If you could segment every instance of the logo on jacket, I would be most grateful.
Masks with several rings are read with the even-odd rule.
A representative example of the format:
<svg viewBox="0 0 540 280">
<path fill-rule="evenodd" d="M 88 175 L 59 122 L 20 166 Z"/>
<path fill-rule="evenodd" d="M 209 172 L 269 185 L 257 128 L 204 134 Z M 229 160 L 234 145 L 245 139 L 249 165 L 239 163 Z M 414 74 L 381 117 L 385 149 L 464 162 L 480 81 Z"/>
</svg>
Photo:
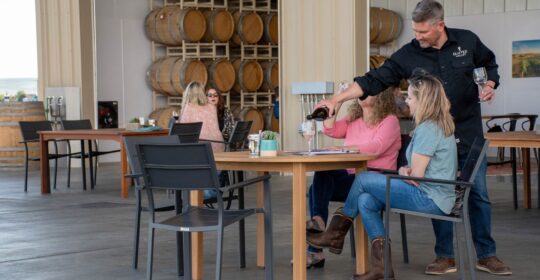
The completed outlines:
<svg viewBox="0 0 540 280">
<path fill-rule="evenodd" d="M 462 50 L 460 46 L 458 46 L 458 50 L 457 52 L 453 52 L 453 56 L 456 57 L 463 57 L 467 55 L 468 50 Z"/>
</svg>

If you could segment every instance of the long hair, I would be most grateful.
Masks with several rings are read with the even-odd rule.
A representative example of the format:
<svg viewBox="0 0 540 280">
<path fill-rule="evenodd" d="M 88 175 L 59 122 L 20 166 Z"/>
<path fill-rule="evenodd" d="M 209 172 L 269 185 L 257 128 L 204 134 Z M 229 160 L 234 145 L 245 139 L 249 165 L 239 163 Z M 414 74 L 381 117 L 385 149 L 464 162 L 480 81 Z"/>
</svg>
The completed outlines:
<svg viewBox="0 0 540 280">
<path fill-rule="evenodd" d="M 188 103 L 192 104 L 196 104 L 202 106 L 208 104 L 207 96 L 205 95 L 204 88 L 201 83 L 200 83 L 196 81 L 191 81 L 193 82 L 189 83 L 185 90 L 183 94 L 182 103 L 182 109 L 181 107 L 182 113 L 185 107 Z"/>
<path fill-rule="evenodd" d="M 429 74 L 423 74 L 409 79 L 409 86 L 410 92 L 418 99 L 417 107 L 413 117 L 417 126 L 421 123 L 427 121 L 431 121 L 437 124 L 439 128 L 443 131 L 445 136 L 448 137 L 454 133 L 455 127 L 453 119 L 450 113 L 451 104 L 446 96 L 442 83 L 435 77 Z"/>
<path fill-rule="evenodd" d="M 221 93 L 221 92 L 214 88 L 210 88 L 207 90 L 207 94 L 212 90 L 214 90 L 218 96 L 218 101 L 216 105 L 217 110 L 218 120 L 224 119 L 223 118 L 225 110 L 225 102 Z"/>
<path fill-rule="evenodd" d="M 371 126 L 379 123 L 390 114 L 396 114 L 396 106 L 395 102 L 394 93 L 395 87 L 390 87 L 375 97 L 375 102 L 373 106 L 373 110 L 374 114 L 371 119 L 363 119 L 367 124 Z M 353 121 L 359 118 L 363 117 L 363 111 L 361 105 L 357 102 L 353 102 L 349 107 L 349 121 Z"/>
</svg>

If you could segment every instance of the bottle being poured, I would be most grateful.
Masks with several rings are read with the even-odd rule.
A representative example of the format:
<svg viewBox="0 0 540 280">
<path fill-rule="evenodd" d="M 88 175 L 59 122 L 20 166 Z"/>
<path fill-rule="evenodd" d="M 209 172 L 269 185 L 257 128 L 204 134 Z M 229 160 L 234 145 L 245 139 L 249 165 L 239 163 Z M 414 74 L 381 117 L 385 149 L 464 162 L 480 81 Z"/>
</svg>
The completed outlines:
<svg viewBox="0 0 540 280">
<path fill-rule="evenodd" d="M 322 106 L 317 108 L 310 114 L 306 116 L 306 119 L 309 120 L 323 121 L 327 119 L 329 116 L 329 111 L 327 107 L 326 106 Z M 349 83 L 344 81 L 340 82 L 339 87 L 338 94 L 344 91 L 349 87 Z"/>
</svg>

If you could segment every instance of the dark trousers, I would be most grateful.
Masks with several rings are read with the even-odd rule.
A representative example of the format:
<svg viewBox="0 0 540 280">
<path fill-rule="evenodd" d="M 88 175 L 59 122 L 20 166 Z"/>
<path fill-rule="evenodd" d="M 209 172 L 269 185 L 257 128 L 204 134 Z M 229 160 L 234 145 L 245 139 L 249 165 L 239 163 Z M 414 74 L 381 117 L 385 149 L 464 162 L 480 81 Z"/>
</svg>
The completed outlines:
<svg viewBox="0 0 540 280">
<path fill-rule="evenodd" d="M 350 190 L 355 177 L 355 174 L 348 174 L 346 170 L 342 169 L 341 170 L 321 171 L 315 172 L 314 175 L 313 182 L 309 190 L 308 197 L 310 213 L 310 217 L 320 216 L 327 225 L 329 201 L 345 201 Z M 321 252 L 322 250 L 309 246 L 308 250 L 311 252 Z"/>
</svg>

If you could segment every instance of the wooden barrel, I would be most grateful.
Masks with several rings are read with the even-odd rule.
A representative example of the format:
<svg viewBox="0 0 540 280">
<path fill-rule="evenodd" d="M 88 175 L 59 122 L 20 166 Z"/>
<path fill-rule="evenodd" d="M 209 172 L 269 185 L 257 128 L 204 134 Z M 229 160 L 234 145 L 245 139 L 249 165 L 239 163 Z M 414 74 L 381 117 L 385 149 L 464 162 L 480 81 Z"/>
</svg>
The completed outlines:
<svg viewBox="0 0 540 280">
<path fill-rule="evenodd" d="M 374 44 L 383 44 L 395 40 L 400 34 L 402 30 L 402 21 L 400 17 L 396 12 L 382 8 L 378 8 L 372 7 L 370 10 L 370 42 Z"/>
<path fill-rule="evenodd" d="M 255 12 L 244 12 L 236 11 L 232 14 L 235 20 L 235 32 L 232 37 L 231 43 L 234 45 L 241 45 L 241 41 L 247 44 L 256 44 L 261 38 L 263 34 L 264 28 L 262 20 L 260 16 Z"/>
<path fill-rule="evenodd" d="M 277 14 L 273 13 L 268 13 L 270 14 L 263 14 L 262 17 L 264 28 L 263 36 L 261 40 L 262 42 L 267 43 L 274 44 L 278 44 L 279 41 L 278 36 L 278 18 Z"/>
<path fill-rule="evenodd" d="M 264 130 L 265 123 L 263 114 L 258 110 L 255 108 L 245 108 L 239 112 L 238 117 L 241 121 L 252 121 L 252 125 L 250 131 L 250 133 L 258 133 L 260 129 L 261 130 Z"/>
<path fill-rule="evenodd" d="M 198 10 L 191 8 L 182 9 L 177 6 L 164 6 L 166 7 L 156 9 L 150 12 L 145 20 L 146 35 L 152 40 L 167 45 L 180 45 L 182 41 L 193 42 L 200 41 L 202 38 L 206 30 L 206 20 L 203 14 Z"/>
<path fill-rule="evenodd" d="M 235 69 L 236 77 L 236 81 L 233 89 L 237 92 L 243 90 L 247 92 L 254 92 L 258 90 L 261 86 L 263 82 L 263 71 L 261 66 L 258 62 L 253 60 L 248 60 L 242 61 L 239 59 L 235 59 L 232 63 Z"/>
<path fill-rule="evenodd" d="M 45 120 L 45 115 L 43 102 L 7 102 L 5 103 L 0 103 L 0 170 L 10 171 L 11 170 L 24 170 L 24 160 L 25 154 L 24 145 L 19 143 L 22 139 L 18 121 L 40 121 Z M 31 143 L 29 146 L 30 157 L 35 157 L 39 156 L 39 143 Z"/>
<path fill-rule="evenodd" d="M 145 32 L 147 36 L 150 40 L 158 42 L 160 40 L 157 33 L 156 26 L 156 18 L 159 13 L 161 10 L 161 8 L 156 8 L 151 11 L 145 18 Z"/>
<path fill-rule="evenodd" d="M 208 82 L 209 86 L 216 89 L 221 92 L 226 92 L 230 91 L 233 87 L 235 83 L 236 76 L 235 69 L 231 62 L 224 59 L 220 59 L 222 60 L 206 61 L 205 64 L 208 70 Z"/>
<path fill-rule="evenodd" d="M 161 108 L 155 110 L 149 115 L 149 119 L 155 119 L 156 121 L 156 125 L 161 127 L 162 128 L 168 128 L 169 121 L 173 115 L 173 111 L 178 111 L 176 112 L 180 113 L 180 106 L 171 106 L 167 107 Z"/>
<path fill-rule="evenodd" d="M 206 31 L 203 37 L 204 41 L 210 42 L 212 41 L 223 42 L 227 42 L 233 36 L 235 24 L 234 23 L 234 19 L 230 12 L 226 10 L 220 9 L 213 10 L 207 10 L 203 12 L 206 19 Z"/>
<path fill-rule="evenodd" d="M 158 92 L 171 96 L 176 96 L 181 95 L 188 84 L 193 81 L 197 81 L 204 85 L 207 83 L 208 75 L 205 64 L 197 60 L 183 60 L 177 57 L 166 57 L 156 61 L 151 65 L 147 74 L 148 82 L 152 89 Z"/>
<path fill-rule="evenodd" d="M 264 61 L 260 63 L 264 73 L 262 86 L 261 86 L 260 90 L 262 91 L 266 91 L 270 90 L 272 91 L 277 87 L 279 86 L 279 66 L 278 62 L 274 61 Z"/>
<path fill-rule="evenodd" d="M 370 69 L 375 69 L 379 67 L 384 64 L 384 62 L 387 58 L 387 57 L 379 55 L 371 55 L 370 58 Z"/>
</svg>

